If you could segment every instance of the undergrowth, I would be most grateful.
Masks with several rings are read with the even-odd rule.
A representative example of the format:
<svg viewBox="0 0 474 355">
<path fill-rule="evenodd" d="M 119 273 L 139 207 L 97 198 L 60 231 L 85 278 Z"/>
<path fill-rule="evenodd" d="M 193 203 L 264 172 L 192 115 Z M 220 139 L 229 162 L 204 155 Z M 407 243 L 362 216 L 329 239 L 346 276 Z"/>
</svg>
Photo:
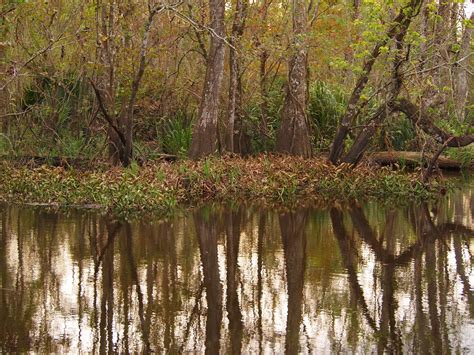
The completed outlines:
<svg viewBox="0 0 474 355">
<path fill-rule="evenodd" d="M 237 199 L 260 199 L 271 204 L 287 204 L 313 201 L 326 202 L 356 199 L 375 199 L 383 201 L 400 203 L 415 199 L 427 199 L 435 194 L 436 184 L 429 190 L 419 182 L 419 175 L 393 171 L 387 168 L 378 168 L 362 166 L 355 169 L 345 166 L 335 167 L 320 159 L 303 160 L 299 158 L 262 155 L 250 159 L 233 158 L 210 158 L 197 162 L 185 160 L 174 163 L 158 163 L 140 167 L 134 163 L 128 169 L 118 168 L 101 171 L 83 171 L 43 166 L 31 169 L 4 162 L 0 163 L 0 200 L 19 203 L 47 204 L 53 206 L 66 207 L 71 206 L 96 207 L 121 217 L 142 214 L 169 214 L 178 206 L 186 206 L 212 200 Z"/>
</svg>

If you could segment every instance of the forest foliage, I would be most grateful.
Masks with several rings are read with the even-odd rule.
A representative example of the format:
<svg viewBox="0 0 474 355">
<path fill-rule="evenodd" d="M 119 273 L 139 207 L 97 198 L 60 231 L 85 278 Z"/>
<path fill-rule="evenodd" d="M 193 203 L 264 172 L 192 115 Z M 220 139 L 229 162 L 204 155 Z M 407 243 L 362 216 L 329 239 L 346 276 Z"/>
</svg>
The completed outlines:
<svg viewBox="0 0 474 355">
<path fill-rule="evenodd" d="M 2 2 L 0 10 L 0 110 L 1 125 L 0 152 L 5 155 L 58 156 L 96 160 L 110 159 L 129 166 L 130 159 L 151 160 L 163 153 L 186 157 L 196 140 L 206 112 L 215 119 L 215 138 L 204 134 L 203 142 L 213 141 L 210 153 L 229 151 L 244 155 L 275 150 L 303 156 L 328 151 L 334 146 L 336 134 L 352 109 L 356 111 L 343 138 L 342 153 L 369 136 L 359 150 L 408 150 L 434 152 L 447 147 L 454 156 L 468 162 L 474 154 L 468 142 L 449 138 L 462 136 L 472 140 L 473 99 L 470 89 L 472 85 L 472 18 L 470 4 L 462 1 L 382 0 L 162 0 L 103 0 L 87 1 L 65 0 L 40 1 L 8 0 Z M 400 98 L 409 100 L 416 108 L 414 115 L 400 104 Z M 334 161 L 358 162 L 361 153 L 356 149 L 353 160 L 339 155 Z M 299 153 L 293 147 L 306 138 L 310 146 Z M 446 134 L 447 139 L 437 137 L 428 125 L 434 125 Z M 301 125 L 304 134 L 299 138 L 289 131 Z M 282 146 L 278 139 L 293 139 L 297 140 Z M 428 117 L 420 125 L 418 116 Z"/>
</svg>

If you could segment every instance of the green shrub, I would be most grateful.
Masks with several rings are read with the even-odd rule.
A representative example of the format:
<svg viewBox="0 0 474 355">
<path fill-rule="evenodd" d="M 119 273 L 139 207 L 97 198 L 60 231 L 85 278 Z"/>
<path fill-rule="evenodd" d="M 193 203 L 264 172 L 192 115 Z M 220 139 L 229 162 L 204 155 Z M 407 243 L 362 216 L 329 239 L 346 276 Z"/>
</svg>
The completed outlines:
<svg viewBox="0 0 474 355">
<path fill-rule="evenodd" d="M 414 127 L 411 121 L 407 119 L 405 115 L 399 115 L 397 116 L 392 116 L 392 119 L 388 120 L 387 124 L 382 131 L 381 140 L 380 145 L 382 149 L 405 150 L 412 150 L 416 147 L 413 146 L 416 139 L 416 132 Z"/>
<path fill-rule="evenodd" d="M 189 122 L 184 114 L 178 114 L 176 117 L 166 122 L 163 127 L 162 141 L 163 147 L 163 151 L 168 154 L 171 154 L 179 156 L 186 156 L 189 150 L 191 142 L 192 131 L 191 126 L 188 122 Z"/>
<path fill-rule="evenodd" d="M 308 112 L 310 121 L 312 126 L 313 136 L 313 141 L 316 149 L 321 150 L 327 149 L 331 143 L 340 120 L 346 108 L 346 103 L 345 98 L 341 90 L 326 83 L 321 81 L 317 81 L 310 85 L 309 92 L 309 103 Z"/>
<path fill-rule="evenodd" d="M 474 147 L 472 146 L 466 146 L 468 147 L 456 148 L 451 148 L 447 149 L 446 153 L 448 156 L 461 162 L 461 166 L 464 167 L 469 167 L 474 161 Z"/>
<path fill-rule="evenodd" d="M 270 151 L 274 149 L 276 140 L 276 133 L 280 124 L 281 115 L 281 111 L 283 107 L 285 96 L 285 77 L 277 77 L 267 91 L 267 125 L 266 130 L 267 136 L 263 138 L 262 133 L 263 129 L 262 124 L 262 112 L 261 107 L 263 98 L 259 95 L 256 95 L 254 99 L 244 108 L 246 118 L 248 125 L 244 125 L 244 129 L 246 129 L 250 137 L 253 152 L 258 153 L 266 151 Z"/>
<path fill-rule="evenodd" d="M 0 155 L 6 155 L 11 153 L 12 152 L 12 148 L 11 143 L 7 135 L 0 133 Z"/>
</svg>

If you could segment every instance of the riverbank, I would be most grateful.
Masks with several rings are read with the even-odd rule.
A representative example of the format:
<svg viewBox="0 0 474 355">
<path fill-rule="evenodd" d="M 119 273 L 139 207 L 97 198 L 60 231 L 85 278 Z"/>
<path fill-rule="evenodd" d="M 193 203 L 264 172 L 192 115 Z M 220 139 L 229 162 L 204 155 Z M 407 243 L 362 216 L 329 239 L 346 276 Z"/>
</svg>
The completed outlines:
<svg viewBox="0 0 474 355">
<path fill-rule="evenodd" d="M 318 158 L 308 160 L 285 156 L 262 155 L 250 158 L 211 158 L 197 162 L 186 160 L 174 162 L 162 162 L 140 166 L 134 164 L 129 168 L 116 168 L 105 170 L 86 171 L 47 166 L 33 167 L 20 166 L 7 162 L 0 162 L 0 201 L 12 203 L 44 205 L 54 207 L 72 207 L 97 208 L 119 216 L 127 216 L 139 214 L 167 214 L 179 207 L 185 207 L 209 201 L 233 200 L 237 199 L 252 200 L 260 199 L 269 204 L 280 204 L 346 201 L 353 199 L 376 200 L 400 203 L 417 199 L 427 199 L 437 194 L 442 187 L 436 180 L 429 189 L 419 182 L 419 174 L 372 166 L 361 166 L 355 169 L 343 166 L 335 167 Z"/>
</svg>

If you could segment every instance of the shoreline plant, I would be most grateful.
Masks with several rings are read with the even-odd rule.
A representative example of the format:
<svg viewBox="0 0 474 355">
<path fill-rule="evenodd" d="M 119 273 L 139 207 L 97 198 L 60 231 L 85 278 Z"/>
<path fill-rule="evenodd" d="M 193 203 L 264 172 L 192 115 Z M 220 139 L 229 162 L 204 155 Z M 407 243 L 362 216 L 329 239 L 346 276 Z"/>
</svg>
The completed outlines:
<svg viewBox="0 0 474 355">
<path fill-rule="evenodd" d="M 146 215 L 167 215 L 182 207 L 188 207 L 207 202 L 233 200 L 258 201 L 275 206 L 310 203 L 323 203 L 346 202 L 352 200 L 378 200 L 389 203 L 401 204 L 408 201 L 429 199 L 437 196 L 444 187 L 443 182 L 435 180 L 428 187 L 419 182 L 419 172 L 398 171 L 385 167 L 362 165 L 354 169 L 347 165 L 334 166 L 320 158 L 304 159 L 295 157 L 272 155 L 260 155 L 252 158 L 226 157 L 222 158 L 212 157 L 200 161 L 182 160 L 175 162 L 163 162 L 141 166 L 134 164 L 127 168 L 98 169 L 81 171 L 73 168 L 52 167 L 44 165 L 36 167 L 20 166 L 7 161 L 0 162 L 0 202 L 46 206 L 61 208 L 76 207 L 97 209 L 119 217 L 126 217 Z"/>
</svg>

